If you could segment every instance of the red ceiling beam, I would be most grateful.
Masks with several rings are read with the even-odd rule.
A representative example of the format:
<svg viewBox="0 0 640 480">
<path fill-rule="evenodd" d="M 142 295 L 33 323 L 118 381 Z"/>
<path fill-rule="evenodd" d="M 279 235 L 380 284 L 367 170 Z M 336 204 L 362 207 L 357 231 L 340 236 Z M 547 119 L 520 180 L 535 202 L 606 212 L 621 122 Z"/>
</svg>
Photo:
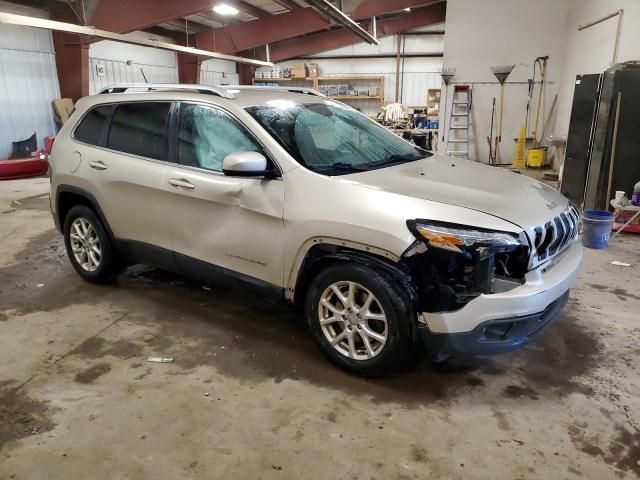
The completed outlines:
<svg viewBox="0 0 640 480">
<path fill-rule="evenodd" d="M 97 4 L 93 7 L 87 23 L 97 28 L 118 33 L 123 33 L 148 28 L 175 19 L 211 9 L 213 4 L 212 0 L 156 0 L 152 2 L 137 0 L 98 0 Z"/>
<path fill-rule="evenodd" d="M 232 1 L 227 1 L 226 3 L 248 14 L 257 18 L 262 18 L 271 14 L 267 11 L 257 7 L 245 1 L 241 0 L 234 0 Z"/>
<path fill-rule="evenodd" d="M 294 58 L 316 54 L 324 51 L 346 46 L 357 43 L 361 40 L 347 28 L 312 34 L 303 37 L 286 40 L 270 45 L 270 60 L 276 62 Z M 388 36 L 408 30 L 440 23 L 445 20 L 446 9 L 444 4 L 413 11 L 407 14 L 392 18 L 378 21 L 377 26 L 378 37 Z M 264 58 L 264 52 L 259 53 L 258 58 Z"/>
<path fill-rule="evenodd" d="M 297 10 L 301 8 L 299 5 L 292 0 L 274 0 L 275 2 L 276 3 L 286 8 L 291 11 Z"/>
<path fill-rule="evenodd" d="M 205 30 L 195 35 L 197 48 L 224 53 L 231 53 L 254 48 L 265 44 L 279 41 L 327 28 L 330 24 L 324 17 L 311 8 L 305 8 L 291 12 L 274 15 L 215 29 Z"/>
<path fill-rule="evenodd" d="M 365 19 L 391 12 L 399 11 L 408 8 L 413 8 L 442 2 L 442 0 L 362 0 L 354 10 L 352 15 L 354 19 Z"/>
</svg>

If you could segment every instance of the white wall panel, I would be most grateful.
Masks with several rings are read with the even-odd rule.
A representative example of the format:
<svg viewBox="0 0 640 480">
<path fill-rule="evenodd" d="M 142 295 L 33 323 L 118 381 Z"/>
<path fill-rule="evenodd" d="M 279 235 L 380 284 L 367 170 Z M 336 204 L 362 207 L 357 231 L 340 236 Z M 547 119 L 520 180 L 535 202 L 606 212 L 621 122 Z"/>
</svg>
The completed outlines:
<svg viewBox="0 0 640 480">
<path fill-rule="evenodd" d="M 473 84 L 472 128 L 471 132 L 470 159 L 488 163 L 488 147 L 486 139 L 490 134 L 490 128 L 493 97 L 499 103 L 500 87 L 490 68 L 497 65 L 512 64 L 516 65 L 505 85 L 505 95 L 502 139 L 498 163 L 511 163 L 515 149 L 515 143 L 520 127 L 524 127 L 528 92 L 527 79 L 531 77 L 532 65 L 536 56 L 549 55 L 546 81 L 550 82 L 545 88 L 540 119 L 546 119 L 559 84 L 560 75 L 565 61 L 565 45 L 569 7 L 569 1 L 545 0 L 494 0 L 490 2 L 479 2 L 475 0 L 448 0 L 445 33 L 444 66 L 456 68 L 454 82 Z M 447 112 L 450 112 L 453 89 L 450 84 Z M 439 149 L 446 149 L 445 142 L 439 142 Z M 440 109 L 444 114 L 444 105 Z"/>
<path fill-rule="evenodd" d="M 134 62 L 128 63 L 125 61 L 90 57 L 90 94 L 94 94 L 106 86 L 117 83 L 145 83 L 145 78 L 150 83 L 178 83 L 178 67 L 174 66 L 142 64 Z M 104 77 L 98 74 L 98 66 L 104 67 Z"/>
<path fill-rule="evenodd" d="M 44 147 L 44 137 L 55 135 L 57 129 L 51 102 L 60 95 L 59 91 L 52 37 L 49 31 L 32 28 L 0 24 L 0 159 L 8 158 L 12 149 L 12 142 L 26 139 L 36 132 L 39 147 Z M 0 2 L 0 8 L 3 12 L 42 17 L 46 17 L 46 13 L 38 10 Z"/>
<path fill-rule="evenodd" d="M 575 75 L 599 73 L 609 68 L 612 60 L 618 21 L 617 16 L 581 31 L 577 30 L 578 25 L 587 23 L 619 9 L 624 9 L 618 55 L 618 62 L 640 60 L 640 0 L 571 0 L 568 26 L 567 24 L 566 59 L 563 69 L 559 95 L 557 120 L 554 132 L 559 135 L 567 135 L 575 85 Z"/>
<path fill-rule="evenodd" d="M 144 76 L 151 83 L 178 83 L 178 67 L 176 53 L 149 47 L 104 40 L 91 44 L 89 53 L 90 59 L 89 85 L 90 95 L 95 93 L 106 86 L 116 83 L 145 83 Z M 143 32 L 131 32 L 131 36 L 150 35 Z M 98 73 L 99 65 L 104 71 L 104 77 Z"/>
<path fill-rule="evenodd" d="M 237 72 L 237 66 L 235 62 L 217 59 L 203 61 L 201 68 L 200 83 L 207 85 L 235 85 L 239 83 L 239 76 Z"/>
</svg>

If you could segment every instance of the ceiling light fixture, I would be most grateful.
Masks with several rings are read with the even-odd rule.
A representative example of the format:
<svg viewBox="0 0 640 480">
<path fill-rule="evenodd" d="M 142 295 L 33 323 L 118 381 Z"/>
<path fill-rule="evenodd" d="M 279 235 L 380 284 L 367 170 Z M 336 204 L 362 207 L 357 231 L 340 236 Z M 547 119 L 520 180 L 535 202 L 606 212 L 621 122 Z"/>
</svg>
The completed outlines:
<svg viewBox="0 0 640 480">
<path fill-rule="evenodd" d="M 223 3 L 213 7 L 213 11 L 221 15 L 237 15 L 240 11 L 233 6 Z"/>
<path fill-rule="evenodd" d="M 403 10 L 406 12 L 410 12 L 411 10 L 411 8 L 404 8 Z"/>
</svg>

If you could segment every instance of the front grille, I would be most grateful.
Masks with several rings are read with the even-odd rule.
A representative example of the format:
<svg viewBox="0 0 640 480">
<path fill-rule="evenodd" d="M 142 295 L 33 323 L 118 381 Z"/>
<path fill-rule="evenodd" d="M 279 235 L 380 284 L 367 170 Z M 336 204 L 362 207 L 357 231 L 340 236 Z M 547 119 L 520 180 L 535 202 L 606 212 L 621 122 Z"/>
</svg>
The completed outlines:
<svg viewBox="0 0 640 480">
<path fill-rule="evenodd" d="M 534 245 L 531 257 L 530 268 L 534 268 L 561 252 L 577 237 L 579 228 L 579 216 L 575 208 L 570 205 L 561 214 L 542 225 L 533 228 L 531 237 Z"/>
</svg>

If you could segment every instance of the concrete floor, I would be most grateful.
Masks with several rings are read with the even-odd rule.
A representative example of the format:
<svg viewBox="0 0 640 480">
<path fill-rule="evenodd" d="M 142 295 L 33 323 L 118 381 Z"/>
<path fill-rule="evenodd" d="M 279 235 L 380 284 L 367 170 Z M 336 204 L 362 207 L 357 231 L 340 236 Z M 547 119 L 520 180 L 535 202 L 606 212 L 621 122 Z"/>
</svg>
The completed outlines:
<svg viewBox="0 0 640 480">
<path fill-rule="evenodd" d="M 437 367 L 427 363 L 391 378 L 373 381 L 352 377 L 334 368 L 317 352 L 298 315 L 284 307 L 265 304 L 249 296 L 142 267 L 129 268 L 112 286 L 94 286 L 83 282 L 71 269 L 47 208 L 47 178 L 0 182 L 0 479 L 326 478 L 336 479 L 435 478 L 637 478 L 640 474 L 640 238 L 624 236 L 604 251 L 587 251 L 584 267 L 564 316 L 531 346 L 512 354 Z M 174 357 L 175 363 L 161 364 L 145 362 L 148 355 Z M 632 269 L 610 265 L 615 259 L 632 263 Z"/>
</svg>

